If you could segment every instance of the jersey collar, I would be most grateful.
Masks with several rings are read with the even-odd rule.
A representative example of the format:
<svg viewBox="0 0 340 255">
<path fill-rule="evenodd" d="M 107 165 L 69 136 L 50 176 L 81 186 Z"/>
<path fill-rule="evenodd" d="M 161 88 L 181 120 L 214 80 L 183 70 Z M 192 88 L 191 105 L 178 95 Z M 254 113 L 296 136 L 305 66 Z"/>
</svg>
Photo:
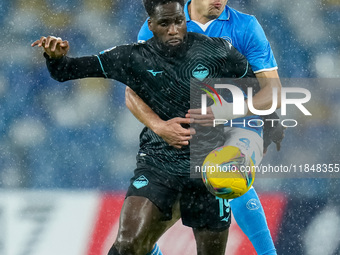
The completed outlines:
<svg viewBox="0 0 340 255">
<path fill-rule="evenodd" d="M 219 17 L 218 16 L 217 20 L 229 20 L 230 18 L 230 11 L 228 6 L 226 5 L 225 9 L 223 11 Z M 189 15 L 188 6 L 191 2 L 191 0 L 190 0 L 185 4 L 184 11 L 187 22 L 190 22 L 191 20 L 190 16 Z"/>
</svg>

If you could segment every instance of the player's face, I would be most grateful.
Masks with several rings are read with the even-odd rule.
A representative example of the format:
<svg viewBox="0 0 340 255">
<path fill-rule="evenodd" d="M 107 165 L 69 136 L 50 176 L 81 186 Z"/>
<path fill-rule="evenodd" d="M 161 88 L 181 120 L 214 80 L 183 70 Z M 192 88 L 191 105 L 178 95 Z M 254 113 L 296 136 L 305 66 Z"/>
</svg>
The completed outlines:
<svg viewBox="0 0 340 255">
<path fill-rule="evenodd" d="M 199 13 L 200 14 L 210 20 L 215 19 L 220 16 L 220 15 L 223 11 L 228 1 L 229 0 L 192 0 L 192 2 Z"/>
<path fill-rule="evenodd" d="M 167 46 L 171 47 L 175 47 L 182 44 L 187 32 L 185 15 L 182 6 L 176 2 L 160 5 L 156 7 L 154 15 L 150 18 L 148 22 L 149 28 L 153 33 L 155 38 L 157 38 L 161 42 Z"/>
</svg>

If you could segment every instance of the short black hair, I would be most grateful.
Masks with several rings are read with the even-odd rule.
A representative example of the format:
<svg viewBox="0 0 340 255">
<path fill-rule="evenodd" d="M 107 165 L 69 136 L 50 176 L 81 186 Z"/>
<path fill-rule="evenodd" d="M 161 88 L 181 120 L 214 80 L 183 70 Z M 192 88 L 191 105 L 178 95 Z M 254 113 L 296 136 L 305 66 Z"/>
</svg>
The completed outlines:
<svg viewBox="0 0 340 255">
<path fill-rule="evenodd" d="M 150 17 L 154 14 L 155 8 L 159 5 L 167 4 L 170 3 L 175 2 L 179 3 L 183 8 L 184 6 L 184 0 L 143 0 L 143 3 L 146 11 Z"/>
</svg>

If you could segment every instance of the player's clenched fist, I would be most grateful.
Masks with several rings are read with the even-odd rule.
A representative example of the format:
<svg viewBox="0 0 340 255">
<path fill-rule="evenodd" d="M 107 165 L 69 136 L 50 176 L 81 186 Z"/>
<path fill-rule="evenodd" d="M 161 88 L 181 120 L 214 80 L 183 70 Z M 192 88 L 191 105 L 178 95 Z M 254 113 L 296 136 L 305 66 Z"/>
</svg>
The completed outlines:
<svg viewBox="0 0 340 255">
<path fill-rule="evenodd" d="M 69 49 L 69 45 L 68 41 L 64 41 L 59 37 L 50 36 L 46 37 L 43 36 L 38 40 L 32 43 L 31 46 L 33 47 L 37 45 L 39 47 L 43 47 L 45 52 L 51 57 L 49 58 L 60 58 L 66 55 Z"/>
</svg>

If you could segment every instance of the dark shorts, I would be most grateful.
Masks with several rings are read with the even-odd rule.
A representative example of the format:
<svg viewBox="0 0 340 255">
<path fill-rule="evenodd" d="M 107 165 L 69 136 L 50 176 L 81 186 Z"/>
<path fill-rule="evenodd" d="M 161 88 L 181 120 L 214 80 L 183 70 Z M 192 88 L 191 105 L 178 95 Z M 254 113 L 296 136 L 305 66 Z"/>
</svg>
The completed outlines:
<svg viewBox="0 0 340 255">
<path fill-rule="evenodd" d="M 228 201 L 224 199 L 216 197 L 209 192 L 204 185 L 203 181 L 199 178 L 192 178 L 188 177 L 171 175 L 155 167 L 142 163 L 138 163 L 134 175 L 131 179 L 131 183 L 128 189 L 126 197 L 131 196 L 141 196 L 147 198 L 157 206 L 164 215 L 163 220 L 170 220 L 172 217 L 172 209 L 176 201 L 179 200 L 182 221 L 184 225 L 194 228 L 206 228 L 211 230 L 222 231 L 228 229 L 231 221 L 230 208 Z"/>
</svg>

